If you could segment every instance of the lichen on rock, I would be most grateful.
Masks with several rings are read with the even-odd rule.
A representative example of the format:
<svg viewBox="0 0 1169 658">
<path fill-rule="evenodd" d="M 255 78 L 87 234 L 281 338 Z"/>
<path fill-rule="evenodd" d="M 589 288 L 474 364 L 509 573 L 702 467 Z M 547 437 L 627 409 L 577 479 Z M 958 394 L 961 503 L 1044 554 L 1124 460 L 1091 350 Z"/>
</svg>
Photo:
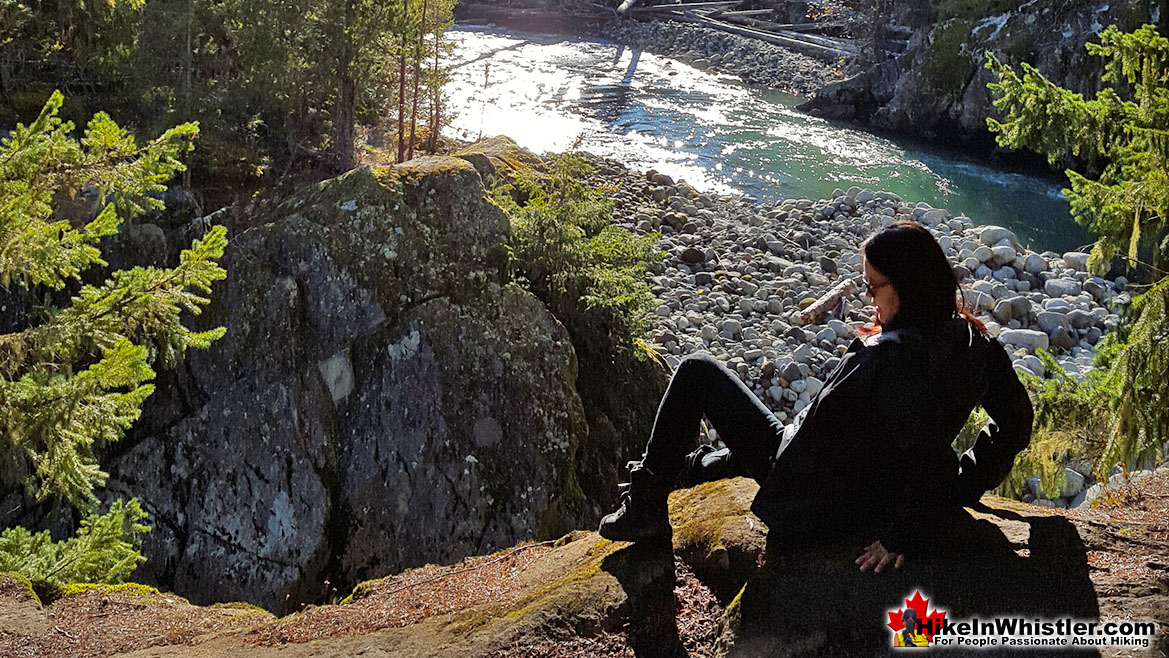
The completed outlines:
<svg viewBox="0 0 1169 658">
<path fill-rule="evenodd" d="M 156 529 L 143 542 L 147 563 L 135 576 L 201 603 L 241 598 L 280 612 L 323 597 L 325 579 L 340 587 L 430 561 L 445 561 L 498 548 L 549 531 L 587 523 L 573 471 L 576 451 L 589 432 L 576 386 L 577 359 L 566 331 L 537 299 L 507 283 L 508 217 L 486 198 L 478 171 L 459 157 L 426 157 L 381 170 L 358 169 L 294 195 L 232 237 L 223 264 L 230 274 L 197 324 L 229 327 L 226 337 L 207 352 L 192 355 L 144 409 L 145 422 L 130 433 L 109 461 L 109 494 L 141 497 Z"/>
</svg>

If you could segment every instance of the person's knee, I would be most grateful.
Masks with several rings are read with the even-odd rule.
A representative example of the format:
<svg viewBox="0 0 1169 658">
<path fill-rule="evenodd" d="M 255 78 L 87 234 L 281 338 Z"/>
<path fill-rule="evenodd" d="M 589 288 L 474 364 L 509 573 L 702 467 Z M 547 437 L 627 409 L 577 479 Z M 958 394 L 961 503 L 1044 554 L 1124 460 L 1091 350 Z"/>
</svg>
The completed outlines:
<svg viewBox="0 0 1169 658">
<path fill-rule="evenodd" d="M 677 372 L 686 371 L 702 371 L 717 370 L 721 364 L 710 352 L 698 352 L 688 355 L 681 359 L 677 368 Z"/>
</svg>

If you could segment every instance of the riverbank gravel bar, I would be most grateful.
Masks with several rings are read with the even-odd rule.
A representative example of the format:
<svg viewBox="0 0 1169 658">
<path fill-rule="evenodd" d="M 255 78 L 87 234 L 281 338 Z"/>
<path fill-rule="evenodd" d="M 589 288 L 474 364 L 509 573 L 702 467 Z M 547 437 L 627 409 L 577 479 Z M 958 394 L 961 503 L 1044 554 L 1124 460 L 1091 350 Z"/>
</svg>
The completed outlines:
<svg viewBox="0 0 1169 658">
<path fill-rule="evenodd" d="M 801 322 L 802 312 L 842 280 L 860 280 L 860 245 L 870 234 L 898 220 L 916 221 L 934 234 L 960 277 L 967 306 L 1007 348 L 1019 373 L 1051 377 L 1036 351 L 1049 351 L 1069 377 L 1081 380 L 1091 368 L 1096 344 L 1119 323 L 1119 313 L 1130 301 L 1123 277 L 1111 282 L 1087 272 L 1088 253 L 1035 252 L 1020 243 L 1012 231 L 883 192 L 856 187 L 837 189 L 829 199 L 789 199 L 765 205 L 748 199 L 716 198 L 652 170 L 641 176 L 614 162 L 597 159 L 598 177 L 620 186 L 616 221 L 638 234 L 661 231 L 659 247 L 666 254 L 651 277 L 656 326 L 649 337 L 654 347 L 673 368 L 685 355 L 706 350 L 722 361 L 782 420 L 789 421 L 810 403 L 862 324 L 872 322 L 874 310 L 855 285 L 828 314 L 810 323 Z"/>
</svg>

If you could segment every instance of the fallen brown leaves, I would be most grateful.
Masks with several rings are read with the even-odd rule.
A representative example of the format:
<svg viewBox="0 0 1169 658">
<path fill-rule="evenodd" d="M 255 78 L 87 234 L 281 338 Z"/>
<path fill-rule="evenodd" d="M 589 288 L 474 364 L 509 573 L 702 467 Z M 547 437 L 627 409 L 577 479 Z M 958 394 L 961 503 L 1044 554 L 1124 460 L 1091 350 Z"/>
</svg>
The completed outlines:
<svg viewBox="0 0 1169 658">
<path fill-rule="evenodd" d="M 51 632 L 37 635 L 0 634 L 0 654 L 8 658 L 99 658 L 154 646 L 194 643 L 199 636 L 246 628 L 271 616 L 261 610 L 224 607 L 197 607 L 176 596 L 117 592 L 107 594 L 100 588 L 85 593 L 73 595 L 46 610 Z"/>
<path fill-rule="evenodd" d="M 1109 536 L 1126 544 L 1126 550 L 1088 550 L 1087 555 L 1089 564 L 1093 569 L 1107 572 L 1120 579 L 1130 582 L 1148 582 L 1169 579 L 1169 517 L 1169 473 L 1150 475 L 1139 482 L 1108 490 L 1098 499 L 1096 504 L 1073 509 L 1058 509 L 1052 510 L 1074 522 L 1102 524 Z"/>
<path fill-rule="evenodd" d="M 521 572 L 551 549 L 550 542 L 520 546 L 499 556 L 469 558 L 458 564 L 446 566 L 429 565 L 366 584 L 348 604 L 307 608 L 281 623 L 256 629 L 254 643 L 268 645 L 283 643 L 300 643 L 322 638 L 365 633 L 387 628 L 407 626 L 433 616 L 455 613 L 486 603 L 505 603 L 517 599 L 522 590 Z"/>
</svg>

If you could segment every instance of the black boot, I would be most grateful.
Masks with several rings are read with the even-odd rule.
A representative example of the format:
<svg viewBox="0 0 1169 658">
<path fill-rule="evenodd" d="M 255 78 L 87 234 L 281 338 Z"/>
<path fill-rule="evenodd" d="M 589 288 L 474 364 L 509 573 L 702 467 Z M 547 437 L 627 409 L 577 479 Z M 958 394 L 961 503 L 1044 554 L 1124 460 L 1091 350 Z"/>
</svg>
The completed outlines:
<svg viewBox="0 0 1169 658">
<path fill-rule="evenodd" d="M 656 539 L 668 540 L 673 536 L 668 513 L 668 496 L 671 488 L 639 462 L 631 462 L 630 482 L 622 485 L 621 504 L 618 510 L 602 518 L 598 532 L 603 537 L 612 541 L 628 541 L 632 542 Z"/>
</svg>

